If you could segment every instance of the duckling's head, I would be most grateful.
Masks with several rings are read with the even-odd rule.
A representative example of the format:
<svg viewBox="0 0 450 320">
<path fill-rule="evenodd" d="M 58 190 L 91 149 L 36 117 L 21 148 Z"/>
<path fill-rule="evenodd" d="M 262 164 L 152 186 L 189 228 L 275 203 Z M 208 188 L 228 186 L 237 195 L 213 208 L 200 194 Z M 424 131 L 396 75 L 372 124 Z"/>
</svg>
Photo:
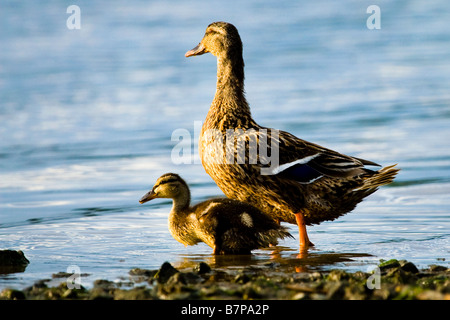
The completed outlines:
<svg viewBox="0 0 450 320">
<path fill-rule="evenodd" d="M 207 28 L 204 36 L 200 43 L 193 49 L 186 52 L 185 56 L 188 57 L 197 55 L 201 55 L 210 51 L 215 57 L 231 56 L 235 54 L 242 56 L 242 43 L 238 31 L 234 25 L 226 22 L 215 22 L 210 24 Z"/>
<path fill-rule="evenodd" d="M 151 191 L 147 193 L 138 201 L 142 204 L 156 198 L 170 198 L 176 200 L 180 199 L 189 203 L 190 198 L 188 185 L 186 183 L 179 175 L 172 173 L 166 173 L 157 179 L 157 180 Z"/>
</svg>

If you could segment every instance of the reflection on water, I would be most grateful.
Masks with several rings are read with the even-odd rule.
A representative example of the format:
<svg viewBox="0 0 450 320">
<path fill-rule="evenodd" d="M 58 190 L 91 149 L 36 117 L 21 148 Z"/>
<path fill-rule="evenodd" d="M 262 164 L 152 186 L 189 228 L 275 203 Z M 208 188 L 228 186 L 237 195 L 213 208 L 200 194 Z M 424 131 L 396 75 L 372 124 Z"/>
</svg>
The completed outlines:
<svg viewBox="0 0 450 320">
<path fill-rule="evenodd" d="M 7 286 L 21 287 L 77 264 L 86 275 L 86 285 L 97 278 L 116 279 L 132 268 L 157 269 L 165 260 L 182 267 L 203 260 L 215 266 L 228 269 L 256 266 L 285 267 L 291 271 L 338 267 L 352 269 L 377 264 L 380 259 L 408 259 L 420 267 L 435 263 L 448 264 L 450 257 L 450 138 L 450 60 L 449 5 L 447 1 L 379 2 L 382 14 L 381 30 L 367 30 L 367 6 L 360 1 L 284 2 L 233 1 L 210 3 L 131 0 L 121 4 L 102 1 L 80 3 L 82 22 L 80 30 L 68 30 L 66 7 L 54 2 L 25 3 L 2 0 L 0 12 L 2 49 L 0 55 L 0 239 L 2 248 L 23 250 L 30 263 L 23 273 L 0 275 L 0 288 Z M 162 201 L 143 207 L 137 202 L 161 173 L 177 172 L 190 183 L 193 202 L 222 194 L 199 164 L 174 165 L 170 157 L 174 142 L 170 138 L 175 129 L 186 129 L 195 137 L 194 123 L 204 120 L 215 90 L 216 60 L 209 54 L 187 60 L 183 54 L 199 42 L 207 25 L 216 20 L 230 21 L 238 27 L 243 40 L 246 69 L 246 92 L 255 120 L 262 125 L 286 130 L 302 138 L 348 154 L 386 165 L 397 163 L 402 170 L 394 183 L 381 189 L 344 217 L 309 228 L 309 235 L 316 246 L 303 258 L 298 258 L 296 238 L 283 241 L 278 253 L 260 249 L 246 257 L 213 257 L 206 244 L 185 248 L 172 238 L 167 229 L 167 216 L 172 202 Z M 292 235 L 297 233 L 295 226 L 290 226 Z"/>
<path fill-rule="evenodd" d="M 373 256 L 365 253 L 341 253 L 319 252 L 311 252 L 304 254 L 300 257 L 292 248 L 284 247 L 275 247 L 273 248 L 262 249 L 251 255 L 196 255 L 182 256 L 177 260 L 173 262 L 174 266 L 180 269 L 191 269 L 196 266 L 199 262 L 205 262 L 214 268 L 221 269 L 231 269 L 239 270 L 244 267 L 261 268 L 274 268 L 282 270 L 285 272 L 305 272 L 330 269 L 344 266 L 350 269 L 361 266 L 361 258 L 373 258 Z"/>
</svg>

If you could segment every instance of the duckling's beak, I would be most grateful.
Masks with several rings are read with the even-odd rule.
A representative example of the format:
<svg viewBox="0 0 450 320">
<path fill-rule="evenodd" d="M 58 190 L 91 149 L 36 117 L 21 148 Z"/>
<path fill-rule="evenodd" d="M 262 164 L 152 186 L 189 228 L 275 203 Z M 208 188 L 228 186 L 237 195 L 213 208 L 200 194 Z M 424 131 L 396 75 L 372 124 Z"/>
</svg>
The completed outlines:
<svg viewBox="0 0 450 320">
<path fill-rule="evenodd" d="M 196 47 L 190 50 L 185 53 L 185 57 L 188 57 L 197 55 L 201 55 L 207 52 L 206 47 L 201 43 L 199 43 Z"/>
<path fill-rule="evenodd" d="M 152 190 L 150 191 L 143 196 L 143 197 L 138 201 L 142 204 L 151 200 L 157 198 L 157 194 Z"/>
</svg>

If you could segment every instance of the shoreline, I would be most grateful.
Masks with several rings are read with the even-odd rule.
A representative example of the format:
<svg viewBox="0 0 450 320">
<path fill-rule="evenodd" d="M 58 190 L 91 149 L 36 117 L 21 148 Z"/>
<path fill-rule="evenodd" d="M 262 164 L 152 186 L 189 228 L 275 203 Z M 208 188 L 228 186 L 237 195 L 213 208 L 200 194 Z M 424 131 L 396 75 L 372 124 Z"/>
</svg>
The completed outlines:
<svg viewBox="0 0 450 320">
<path fill-rule="evenodd" d="M 268 263 L 261 266 L 248 266 L 230 269 L 214 268 L 204 262 L 200 262 L 192 268 L 178 270 L 167 261 L 158 269 L 153 270 L 143 269 L 133 269 L 129 271 L 128 280 L 117 282 L 100 279 L 94 281 L 92 288 L 87 289 L 77 284 L 76 279 L 72 274 L 54 274 L 54 278 L 36 281 L 33 285 L 22 290 L 6 288 L 0 292 L 1 300 L 162 300 L 367 300 L 450 300 L 450 268 L 440 265 L 431 265 L 427 268 L 419 270 L 414 264 L 405 260 L 392 259 L 380 263 L 372 273 L 358 271 L 350 272 L 339 269 L 332 269 L 328 271 L 313 271 L 303 272 L 278 263 Z M 55 282 L 59 285 L 53 286 L 47 284 Z"/>
</svg>

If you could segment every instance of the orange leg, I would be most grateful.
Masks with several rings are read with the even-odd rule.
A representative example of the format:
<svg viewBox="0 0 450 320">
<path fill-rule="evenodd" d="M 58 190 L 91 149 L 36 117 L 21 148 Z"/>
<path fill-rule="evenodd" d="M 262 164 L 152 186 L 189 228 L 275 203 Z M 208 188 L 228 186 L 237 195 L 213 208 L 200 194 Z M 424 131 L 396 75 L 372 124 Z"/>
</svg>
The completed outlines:
<svg viewBox="0 0 450 320">
<path fill-rule="evenodd" d="M 271 243 L 270 242 L 269 247 L 276 247 L 277 245 L 277 243 L 273 244 Z M 275 220 L 275 223 L 278 225 L 280 225 L 280 221 L 279 220 Z"/>
<path fill-rule="evenodd" d="M 299 230 L 299 236 L 300 252 L 305 252 L 310 246 L 314 246 L 314 244 L 310 241 L 308 237 L 303 215 L 301 212 L 295 214 L 296 220 Z"/>
</svg>

